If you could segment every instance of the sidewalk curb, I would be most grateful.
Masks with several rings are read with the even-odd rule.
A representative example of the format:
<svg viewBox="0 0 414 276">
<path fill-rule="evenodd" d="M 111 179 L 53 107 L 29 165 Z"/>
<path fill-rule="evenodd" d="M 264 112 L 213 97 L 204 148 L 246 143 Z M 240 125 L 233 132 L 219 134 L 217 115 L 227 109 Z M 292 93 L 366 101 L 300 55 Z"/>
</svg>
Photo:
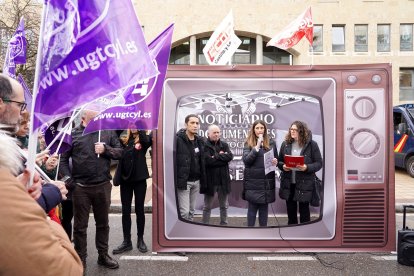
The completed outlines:
<svg viewBox="0 0 414 276">
<path fill-rule="evenodd" d="M 122 205 L 120 204 L 111 204 L 110 209 L 110 213 L 116 213 L 114 214 L 121 213 L 122 213 Z M 410 204 L 396 203 L 395 207 L 396 213 L 402 213 L 403 211 L 403 206 L 406 205 L 414 205 L 414 203 Z M 152 205 L 145 205 L 144 208 L 144 212 L 147 213 L 152 213 Z M 408 208 L 407 211 L 407 213 L 414 213 L 414 209 L 412 208 Z M 136 206 L 132 205 L 132 212 L 135 212 L 135 207 Z"/>
<path fill-rule="evenodd" d="M 122 205 L 120 204 L 111 204 L 109 213 L 122 213 Z M 147 213 L 152 213 L 152 205 L 144 205 L 144 212 Z M 133 204 L 131 207 L 131 212 L 134 213 L 135 211 L 135 207 Z"/>
</svg>

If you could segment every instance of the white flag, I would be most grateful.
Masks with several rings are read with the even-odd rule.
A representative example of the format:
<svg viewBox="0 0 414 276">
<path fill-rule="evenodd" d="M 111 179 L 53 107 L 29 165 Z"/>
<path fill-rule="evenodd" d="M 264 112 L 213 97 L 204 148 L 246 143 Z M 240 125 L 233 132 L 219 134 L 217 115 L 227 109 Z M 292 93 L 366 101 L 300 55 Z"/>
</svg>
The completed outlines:
<svg viewBox="0 0 414 276">
<path fill-rule="evenodd" d="M 224 65 L 229 62 L 231 58 L 241 43 L 241 40 L 235 35 L 234 30 L 234 24 L 232 11 L 229 13 L 215 30 L 214 32 L 203 49 L 203 52 L 207 60 L 210 65 Z"/>
</svg>

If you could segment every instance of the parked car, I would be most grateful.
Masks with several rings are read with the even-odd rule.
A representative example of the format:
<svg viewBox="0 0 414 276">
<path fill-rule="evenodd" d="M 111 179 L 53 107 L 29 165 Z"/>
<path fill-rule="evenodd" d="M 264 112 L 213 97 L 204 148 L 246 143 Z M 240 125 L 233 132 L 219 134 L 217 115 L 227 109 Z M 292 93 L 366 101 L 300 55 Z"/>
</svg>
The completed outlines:
<svg viewBox="0 0 414 276">
<path fill-rule="evenodd" d="M 395 165 L 397 167 L 404 168 L 409 173 L 411 177 L 414 177 L 414 104 L 404 104 L 393 107 L 393 112 L 394 138 L 394 143 Z"/>
</svg>

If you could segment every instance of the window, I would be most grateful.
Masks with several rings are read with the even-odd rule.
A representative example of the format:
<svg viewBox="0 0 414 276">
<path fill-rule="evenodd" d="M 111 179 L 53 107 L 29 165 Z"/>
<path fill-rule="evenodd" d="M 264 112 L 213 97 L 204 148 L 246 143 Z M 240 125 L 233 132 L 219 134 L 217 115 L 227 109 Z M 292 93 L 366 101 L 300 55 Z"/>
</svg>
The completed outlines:
<svg viewBox="0 0 414 276">
<path fill-rule="evenodd" d="M 172 49 L 171 50 L 169 63 L 172 64 L 185 65 L 189 65 L 190 63 L 190 46 L 188 41 L 187 41 L 182 44 L 177 46 Z"/>
<path fill-rule="evenodd" d="M 413 80 L 414 72 L 414 68 L 402 68 L 400 69 L 399 78 L 399 84 L 400 88 L 399 99 L 401 101 L 413 101 L 414 99 L 414 87 Z"/>
<path fill-rule="evenodd" d="M 203 52 L 203 49 L 206 45 L 208 41 L 209 37 L 205 38 L 198 39 L 196 40 L 197 54 L 197 58 L 196 63 L 199 64 L 203 65 L 207 65 L 208 63 Z"/>
<path fill-rule="evenodd" d="M 413 24 L 401 24 L 400 27 L 400 51 L 413 51 Z"/>
<path fill-rule="evenodd" d="M 323 26 L 321 25 L 314 25 L 313 34 L 313 44 L 310 48 L 311 51 L 316 52 L 323 52 Z"/>
<path fill-rule="evenodd" d="M 354 43 L 355 43 L 354 47 L 354 51 L 357 52 L 367 52 L 368 50 L 368 25 L 364 25 L 355 25 L 354 34 Z"/>
<path fill-rule="evenodd" d="M 267 42 L 264 42 L 262 48 L 263 46 L 263 63 L 264 65 L 271 64 L 284 64 L 289 65 L 290 63 L 290 53 L 289 53 L 284 50 L 280 49 L 276 47 L 266 47 Z"/>
<path fill-rule="evenodd" d="M 390 25 L 388 24 L 379 24 L 377 27 L 377 52 L 389 52 L 390 50 Z"/>
<path fill-rule="evenodd" d="M 332 30 L 332 52 L 344 52 L 345 50 L 345 26 L 343 25 L 333 25 Z"/>
<path fill-rule="evenodd" d="M 256 39 L 245 37 L 241 37 L 239 36 L 242 42 L 234 54 L 232 58 L 232 64 L 256 64 Z"/>
</svg>

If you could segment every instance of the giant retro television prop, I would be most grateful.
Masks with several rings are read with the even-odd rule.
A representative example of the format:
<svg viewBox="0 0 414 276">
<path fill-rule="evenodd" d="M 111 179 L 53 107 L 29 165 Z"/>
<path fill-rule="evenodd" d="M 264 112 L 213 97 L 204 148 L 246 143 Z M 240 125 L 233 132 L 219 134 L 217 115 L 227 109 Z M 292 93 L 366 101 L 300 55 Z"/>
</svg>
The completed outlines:
<svg viewBox="0 0 414 276">
<path fill-rule="evenodd" d="M 394 163 L 392 156 L 392 98 L 391 67 L 388 63 L 367 65 L 293 66 L 170 66 L 165 83 L 158 131 L 154 137 L 153 170 L 153 252 L 169 252 L 182 251 L 199 252 L 214 251 L 218 252 L 253 251 L 271 252 L 282 251 L 395 251 Z M 278 150 L 290 125 L 295 119 L 306 122 L 319 146 L 324 160 L 322 169 L 317 173 L 323 182 L 321 207 L 311 209 L 311 221 L 303 224 L 287 225 L 285 201 L 279 198 L 270 206 L 268 227 L 246 227 L 247 204 L 241 197 L 244 167 L 241 158 L 243 145 L 252 122 L 260 118 L 267 123 L 270 137 L 275 140 Z M 201 222 L 203 195 L 198 196 L 194 221 L 183 220 L 179 214 L 174 179 L 175 134 L 184 124 L 185 116 L 192 113 L 198 114 L 201 124 L 200 135 L 206 136 L 207 125 L 216 124 L 221 127 L 223 139 L 228 142 L 235 157 L 230 166 L 232 192 L 229 196 L 228 225 L 222 226 L 218 223 L 219 209 L 216 203 L 209 225 Z"/>
</svg>

